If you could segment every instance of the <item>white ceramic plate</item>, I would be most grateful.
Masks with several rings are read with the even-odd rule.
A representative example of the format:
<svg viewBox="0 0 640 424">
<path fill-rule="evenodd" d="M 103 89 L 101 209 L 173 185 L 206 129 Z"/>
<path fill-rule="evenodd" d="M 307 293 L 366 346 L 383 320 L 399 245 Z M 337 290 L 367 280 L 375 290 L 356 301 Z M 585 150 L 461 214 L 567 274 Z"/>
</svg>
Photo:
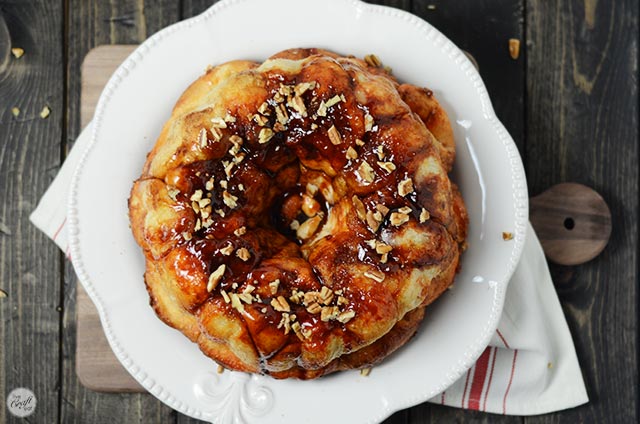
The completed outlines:
<svg viewBox="0 0 640 424">
<path fill-rule="evenodd" d="M 142 44 L 114 73 L 100 99 L 94 121 L 92 140 L 74 176 L 69 203 L 70 242 L 73 262 L 79 278 L 98 308 L 107 338 L 120 361 L 142 386 L 171 407 L 192 417 L 219 422 L 378 422 L 397 410 L 423 402 L 444 390 L 474 363 L 497 326 L 508 282 L 523 249 L 528 212 L 526 182 L 521 160 L 512 140 L 496 117 L 481 79 L 465 55 L 433 27 L 411 14 L 390 8 L 368 5 L 355 0 L 310 1 L 306 0 L 229 0 L 220 2 L 200 16 L 166 28 Z M 450 114 L 459 149 L 453 178 L 459 183 L 470 214 L 469 246 L 454 288 L 428 309 L 427 317 L 415 339 L 374 369 L 368 378 L 356 371 L 344 372 L 314 381 L 278 381 L 267 377 L 231 372 L 216 375 L 216 364 L 204 356 L 186 337 L 162 323 L 152 311 L 143 282 L 144 260 L 129 231 L 127 200 L 131 186 L 180 93 L 210 65 L 238 58 L 261 60 L 285 48 L 317 46 L 360 57 L 373 52 L 389 65 L 400 80 L 431 87 Z M 502 231 L 514 232 L 515 240 L 502 241 Z"/>
</svg>

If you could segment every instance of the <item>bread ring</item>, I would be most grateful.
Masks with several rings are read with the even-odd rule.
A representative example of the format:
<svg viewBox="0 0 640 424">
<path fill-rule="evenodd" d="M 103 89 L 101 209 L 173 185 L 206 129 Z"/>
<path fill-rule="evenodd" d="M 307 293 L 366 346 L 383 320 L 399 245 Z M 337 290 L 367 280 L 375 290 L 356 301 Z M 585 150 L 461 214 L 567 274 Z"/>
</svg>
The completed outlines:
<svg viewBox="0 0 640 424">
<path fill-rule="evenodd" d="M 198 344 L 204 353 L 229 369 L 272 375 L 276 378 L 315 378 L 337 370 L 370 367 L 407 342 L 422 321 L 425 307 L 453 283 L 466 237 L 467 215 L 460 193 L 448 177 L 456 151 L 448 117 L 430 92 L 407 84 L 401 85 L 378 64 L 317 49 L 294 49 L 280 52 L 264 62 L 234 61 L 211 68 L 191 85 L 179 99 L 131 191 L 129 206 L 132 231 L 146 258 L 145 280 L 152 306 L 160 318 Z"/>
</svg>

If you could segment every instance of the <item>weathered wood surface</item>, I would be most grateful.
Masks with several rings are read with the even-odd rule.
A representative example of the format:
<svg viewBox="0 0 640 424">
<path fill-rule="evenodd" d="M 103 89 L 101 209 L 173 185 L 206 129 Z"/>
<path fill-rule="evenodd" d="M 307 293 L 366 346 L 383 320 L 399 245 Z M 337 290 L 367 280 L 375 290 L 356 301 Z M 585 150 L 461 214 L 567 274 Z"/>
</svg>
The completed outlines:
<svg viewBox="0 0 640 424">
<path fill-rule="evenodd" d="M 632 0 L 609 2 L 593 0 L 474 0 L 454 1 L 378 1 L 410 10 L 434 24 L 462 48 L 471 52 L 476 58 L 497 113 L 516 141 L 525 161 L 532 196 L 561 181 L 575 181 L 596 188 L 610 205 L 613 218 L 612 239 L 603 254 L 588 264 L 575 267 L 551 267 L 577 348 L 591 402 L 569 411 L 526 419 L 482 414 L 424 404 L 396 414 L 388 422 L 401 423 L 446 422 L 638 422 L 638 226 L 638 108 L 637 85 L 638 3 Z M 38 398 L 38 409 L 31 422 L 97 423 L 126 422 L 196 422 L 172 411 L 147 394 L 99 394 L 81 386 L 75 373 L 76 305 L 76 282 L 73 271 L 51 243 L 26 220 L 80 130 L 80 65 L 88 50 L 100 44 L 136 44 L 165 25 L 204 11 L 211 0 L 34 0 L 28 1 L 0 0 L 0 12 L 9 31 L 5 36 L 0 22 L 0 199 L 0 286 L 9 296 L 0 300 L 0 359 L 0 392 L 5 394 L 19 385 L 33 388 Z M 508 56 L 508 38 L 521 39 L 521 56 L 515 61 Z M 7 40 L 26 49 L 26 55 L 17 61 L 6 50 Z M 19 422 L 5 411 L 4 397 L 0 403 L 0 422 Z M 44 102 L 53 111 L 47 120 L 37 118 Z M 10 113 L 15 104 L 23 112 L 17 119 Z"/>
<path fill-rule="evenodd" d="M 527 48 L 526 160 L 529 189 L 534 196 L 557 182 L 571 181 L 592 187 L 602 195 L 611 209 L 613 226 L 609 244 L 602 254 L 593 261 L 578 267 L 552 267 L 552 272 L 576 347 L 591 403 L 565 412 L 527 419 L 531 423 L 592 422 L 630 423 L 638 421 L 638 242 L 638 99 L 637 92 L 638 62 L 638 1 L 565 1 L 529 0 L 527 6 Z"/>
<path fill-rule="evenodd" d="M 63 139 L 65 110 L 63 30 L 64 12 L 62 2 L 0 2 L 0 27 L 5 28 L 0 54 L 0 287 L 8 295 L 0 301 L 0 422 L 20 422 L 6 411 L 5 397 L 13 388 L 25 386 L 31 388 L 38 399 L 38 407 L 30 420 L 40 422 L 54 422 L 58 420 L 60 391 L 60 360 L 61 314 L 59 309 L 61 298 L 61 258 L 57 248 L 29 222 L 28 217 L 44 191 L 55 175 L 60 164 L 61 140 Z M 24 49 L 25 54 L 19 60 L 10 54 L 10 46 Z M 46 105 L 52 111 L 46 120 L 39 115 Z M 14 107 L 19 109 L 19 115 L 15 117 L 11 111 Z"/>
</svg>

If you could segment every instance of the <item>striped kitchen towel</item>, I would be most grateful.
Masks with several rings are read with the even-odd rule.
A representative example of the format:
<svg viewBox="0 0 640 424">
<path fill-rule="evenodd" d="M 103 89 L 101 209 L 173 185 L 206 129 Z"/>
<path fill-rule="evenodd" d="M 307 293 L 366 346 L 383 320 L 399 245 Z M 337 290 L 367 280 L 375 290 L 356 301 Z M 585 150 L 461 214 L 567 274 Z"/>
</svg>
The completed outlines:
<svg viewBox="0 0 640 424">
<path fill-rule="evenodd" d="M 530 225 L 522 258 L 508 287 L 503 314 L 497 330 L 490 343 L 473 366 L 456 382 L 444 392 L 429 401 L 434 403 L 506 415 L 528 415 L 541 414 L 573 407 L 586 403 L 588 399 L 571 336 L 552 282 L 542 249 Z M 66 219 L 68 190 L 73 172 L 90 139 L 90 126 L 83 130 L 55 179 L 30 217 L 31 221 L 54 241 L 69 258 Z"/>
<path fill-rule="evenodd" d="M 503 313 L 496 332 L 488 346 L 471 369 L 460 379 L 444 392 L 430 400 L 435 403 L 508 415 L 535 415 L 566 409 L 586 403 L 588 399 L 571 336 L 549 273 L 543 251 L 532 227 L 529 225 L 523 256 L 508 286 Z"/>
</svg>

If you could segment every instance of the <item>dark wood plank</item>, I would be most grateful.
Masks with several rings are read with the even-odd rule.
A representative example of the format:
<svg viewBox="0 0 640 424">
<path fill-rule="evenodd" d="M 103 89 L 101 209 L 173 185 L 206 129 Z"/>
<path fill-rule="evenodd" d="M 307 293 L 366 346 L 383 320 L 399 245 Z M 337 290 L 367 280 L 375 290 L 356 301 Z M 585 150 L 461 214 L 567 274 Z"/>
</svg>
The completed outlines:
<svg viewBox="0 0 640 424">
<path fill-rule="evenodd" d="M 409 422 L 417 424 L 430 422 L 437 423 L 469 423 L 476 424 L 513 423 L 522 423 L 523 419 L 520 417 L 499 415 L 476 411 L 473 411 L 433 404 L 427 404 L 429 408 L 425 408 L 422 404 L 409 410 Z"/>
<path fill-rule="evenodd" d="M 490 96 L 497 115 L 516 142 L 521 152 L 524 152 L 524 109 L 525 51 L 523 37 L 524 1 L 499 0 L 465 1 L 450 2 L 433 0 L 427 2 L 413 1 L 412 12 L 429 22 L 462 49 L 470 53 L 475 59 Z M 437 422 L 517 423 L 523 420 L 519 417 L 507 417 L 424 403 L 409 410 L 409 422 L 414 423 Z M 521 40 L 520 57 L 515 60 L 509 56 L 508 41 L 511 37 Z"/>
<path fill-rule="evenodd" d="M 5 396 L 16 387 L 28 387 L 35 393 L 37 400 L 36 412 L 27 419 L 33 422 L 57 422 L 60 382 L 59 363 L 60 313 L 58 309 L 61 297 L 61 256 L 57 248 L 29 222 L 28 218 L 59 167 L 64 115 L 63 56 L 63 3 L 43 0 L 26 2 L 0 1 L 0 26 L 6 27 L 3 50 L 0 57 L 0 200 L 0 288 L 9 296 L 0 299 L 0 422 L 16 423 L 25 421 L 11 415 L 6 409 Z M 25 55 L 17 60 L 6 50 L 9 45 L 24 48 Z M 38 116 L 46 105 L 52 111 L 46 120 Z M 13 106 L 19 108 L 20 114 L 16 118 L 12 113 Z"/>
<path fill-rule="evenodd" d="M 429 1 L 414 1 L 412 12 L 424 19 L 439 30 L 460 48 L 468 52 L 476 59 L 480 73 L 488 91 L 497 115 L 517 144 L 521 153 L 524 153 L 524 95 L 526 51 L 524 37 L 524 0 L 500 0 L 452 1 L 433 0 Z M 520 54 L 517 60 L 512 59 L 509 53 L 509 41 L 512 38 L 520 40 Z"/>
<path fill-rule="evenodd" d="M 67 51 L 68 65 L 68 87 L 69 97 L 68 106 L 69 144 L 73 141 L 79 132 L 80 128 L 80 69 L 82 61 L 89 50 L 96 46 L 104 44 L 138 44 L 166 26 L 179 20 L 180 16 L 180 3 L 172 0 L 68 0 L 68 47 Z"/>
<path fill-rule="evenodd" d="M 108 1 L 96 0 L 69 0 L 68 13 L 68 59 L 67 68 L 69 92 L 67 105 L 68 115 L 68 140 L 69 146 L 80 130 L 80 69 L 83 58 L 90 49 L 98 45 L 119 43 L 128 44 L 137 44 L 157 31 L 179 19 L 179 3 L 169 0 L 112 0 Z M 63 399 L 61 407 L 61 422 L 94 423 L 135 422 L 174 423 L 176 413 L 149 394 L 107 394 L 94 392 L 83 387 L 78 380 L 75 370 L 76 326 L 76 278 L 71 266 L 67 263 L 65 267 L 65 294 L 63 352 Z"/>
<path fill-rule="evenodd" d="M 182 0 L 182 6 L 181 11 L 183 19 L 189 18 L 197 15 L 205 11 L 211 6 L 217 2 L 217 0 Z"/>
<path fill-rule="evenodd" d="M 638 38 L 638 2 L 633 0 L 611 2 L 581 1 L 550 2 L 543 0 L 529 0 L 527 12 L 528 66 L 527 151 L 527 166 L 530 194 L 538 194 L 553 183 L 571 181 L 586 184 L 600 192 L 611 208 L 613 227 L 611 240 L 602 254 L 592 262 L 576 267 L 552 267 L 554 278 L 576 347 L 591 403 L 569 411 L 526 419 L 532 423 L 579 422 L 638 422 L 638 358 L 637 354 L 638 284 L 638 100 L 637 92 Z"/>
</svg>

